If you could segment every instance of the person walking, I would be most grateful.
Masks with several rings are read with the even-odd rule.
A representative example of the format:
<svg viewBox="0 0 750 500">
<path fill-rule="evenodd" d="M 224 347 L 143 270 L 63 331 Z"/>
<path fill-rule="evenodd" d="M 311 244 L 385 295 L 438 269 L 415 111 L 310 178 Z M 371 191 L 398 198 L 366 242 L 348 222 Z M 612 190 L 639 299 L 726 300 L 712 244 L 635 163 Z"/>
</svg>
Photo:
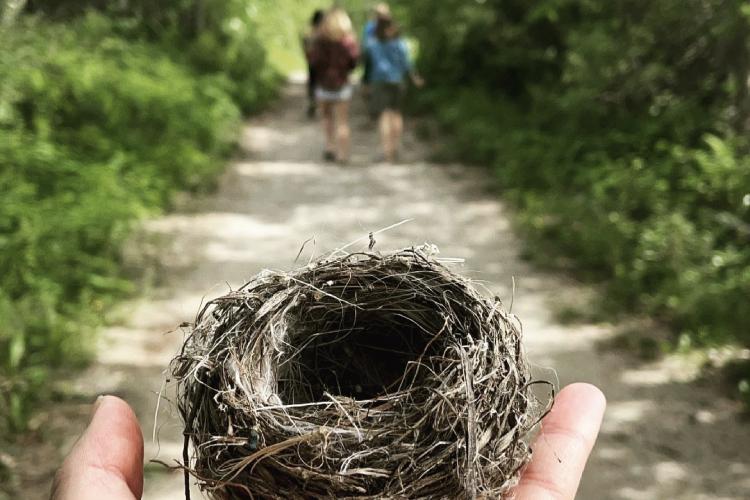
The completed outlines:
<svg viewBox="0 0 750 500">
<path fill-rule="evenodd" d="M 310 21 L 310 26 L 308 30 L 302 38 L 302 43 L 305 56 L 308 66 L 308 74 L 307 85 L 308 103 L 307 114 L 309 118 L 314 118 L 316 113 L 316 100 L 315 96 L 316 80 L 316 73 L 310 59 L 313 48 L 318 32 L 319 28 L 324 16 L 324 10 L 318 9 L 314 11 Z"/>
<path fill-rule="evenodd" d="M 333 8 L 326 13 L 321 23 L 319 33 L 314 42 L 310 56 L 310 60 L 316 75 L 316 97 L 321 113 L 326 142 L 324 157 L 325 161 L 337 161 L 345 164 L 349 158 L 350 146 L 350 130 L 348 118 L 350 101 L 352 96 L 352 87 L 349 81 L 349 76 L 355 67 L 359 56 L 359 48 L 353 32 L 351 19 L 342 8 Z"/>
<path fill-rule="evenodd" d="M 362 34 L 362 44 L 365 48 L 375 36 L 375 32 L 379 18 L 391 18 L 390 6 L 386 3 L 378 3 L 372 10 L 369 18 L 365 24 Z M 367 51 L 363 51 L 363 56 L 362 60 L 363 68 L 363 72 L 361 82 L 362 94 L 366 104 L 368 115 L 371 120 L 376 120 L 377 116 L 371 105 L 370 93 L 371 75 L 371 63 L 369 59 Z"/>
<path fill-rule="evenodd" d="M 421 87 L 424 83 L 421 77 L 414 72 L 405 42 L 400 35 L 398 28 L 390 16 L 378 19 L 375 31 L 375 36 L 371 38 L 365 48 L 371 65 L 372 103 L 373 111 L 378 115 L 383 161 L 392 162 L 398 159 L 403 129 L 402 108 L 407 76 L 415 86 Z"/>
</svg>

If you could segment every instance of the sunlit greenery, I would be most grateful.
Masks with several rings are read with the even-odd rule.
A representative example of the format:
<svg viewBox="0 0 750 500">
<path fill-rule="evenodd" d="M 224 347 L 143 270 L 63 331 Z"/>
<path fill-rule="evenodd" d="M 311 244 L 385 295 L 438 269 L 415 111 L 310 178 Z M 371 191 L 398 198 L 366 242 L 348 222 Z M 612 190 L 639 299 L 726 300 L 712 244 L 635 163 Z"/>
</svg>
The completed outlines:
<svg viewBox="0 0 750 500">
<path fill-rule="evenodd" d="M 242 112 L 256 111 L 273 96 L 280 78 L 267 63 L 266 50 L 254 30 L 258 21 L 244 11 L 244 2 L 160 2 L 157 10 L 151 2 L 119 2 L 110 9 L 89 9 L 98 2 L 34 1 L 5 19 L 0 36 L 0 332 L 0 429 L 23 429 L 32 404 L 48 396 L 49 370 L 85 362 L 93 344 L 93 332 L 112 300 L 129 291 L 129 283 L 121 277 L 119 251 L 135 220 L 168 207 L 175 191 L 210 187 L 234 146 Z"/>
<path fill-rule="evenodd" d="M 407 33 L 419 41 L 419 66 L 429 85 L 417 97 L 417 108 L 442 124 L 449 152 L 458 160 L 488 165 L 488 183 L 497 183 L 517 208 L 520 226 L 538 253 L 568 257 L 582 274 L 608 283 L 608 303 L 661 318 L 693 343 L 750 342 L 750 144 L 747 138 L 750 109 L 747 81 L 750 70 L 750 2 L 735 0 L 440 0 L 402 0 L 392 4 Z M 258 110 L 276 95 L 281 72 L 304 69 L 299 39 L 314 8 L 330 6 L 326 0 L 123 0 L 10 0 L 0 1 L 0 375 L 0 427 L 21 429 L 35 400 L 44 398 L 49 369 L 84 362 L 92 335 L 111 301 L 130 289 L 120 272 L 119 251 L 135 220 L 168 208 L 174 192 L 210 186 L 232 150 L 241 115 Z M 359 33 L 372 1 L 336 1 L 350 11 Z"/>
<path fill-rule="evenodd" d="M 95 0 L 0 0 L 0 235 L 0 427 L 11 430 L 24 428 L 32 405 L 48 396 L 49 371 L 85 363 L 91 353 L 95 331 L 113 300 L 132 290 L 120 272 L 120 249 L 136 220 L 168 208 L 175 191 L 196 190 L 211 186 L 234 146 L 242 114 L 256 111 L 274 97 L 285 72 L 304 68 L 300 38 L 314 9 L 329 7 L 331 2 L 298 0 L 128 0 L 108 3 Z M 359 27 L 366 15 L 368 2 L 353 0 L 345 1 Z"/>
<path fill-rule="evenodd" d="M 506 197 L 516 202 L 522 227 L 539 254 L 565 254 L 586 275 L 607 280 L 610 303 L 626 309 L 644 311 L 668 322 L 687 338 L 706 343 L 734 341 L 750 344 L 750 163 L 747 135 L 750 106 L 747 83 L 750 66 L 748 2 L 733 0 L 600 1 L 596 0 L 489 0 L 485 1 L 445 0 L 437 10 L 430 0 L 406 1 L 413 31 L 421 41 L 421 67 L 431 85 L 420 105 L 442 122 L 455 157 L 491 166 Z"/>
</svg>

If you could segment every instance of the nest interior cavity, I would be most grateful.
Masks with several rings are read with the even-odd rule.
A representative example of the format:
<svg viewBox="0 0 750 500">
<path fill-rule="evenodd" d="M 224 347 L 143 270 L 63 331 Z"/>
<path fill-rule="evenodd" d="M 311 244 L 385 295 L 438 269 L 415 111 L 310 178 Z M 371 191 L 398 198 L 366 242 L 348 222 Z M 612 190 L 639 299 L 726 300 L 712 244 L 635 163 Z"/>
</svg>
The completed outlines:
<svg viewBox="0 0 750 500">
<path fill-rule="evenodd" d="M 356 253 L 325 258 L 290 273 L 264 271 L 241 288 L 210 302 L 201 310 L 180 354 L 172 361 L 172 372 L 178 383 L 178 407 L 185 424 L 185 467 L 214 498 L 498 498 L 508 493 L 531 454 L 525 439 L 543 411 L 530 389 L 532 382 L 521 344 L 521 328 L 517 319 L 504 311 L 499 300 L 486 298 L 434 257 L 431 245 L 388 254 Z"/>
</svg>

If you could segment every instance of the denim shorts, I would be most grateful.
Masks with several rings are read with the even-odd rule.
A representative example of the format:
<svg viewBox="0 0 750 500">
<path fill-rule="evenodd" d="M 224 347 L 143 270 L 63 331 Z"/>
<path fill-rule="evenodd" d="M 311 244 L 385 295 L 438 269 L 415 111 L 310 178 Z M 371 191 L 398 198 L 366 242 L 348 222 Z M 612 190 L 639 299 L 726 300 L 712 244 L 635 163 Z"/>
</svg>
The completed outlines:
<svg viewBox="0 0 750 500">
<path fill-rule="evenodd" d="M 342 101 L 346 101 L 351 99 L 353 91 L 351 85 L 347 84 L 337 90 L 327 90 L 320 87 L 316 87 L 315 94 L 317 100 L 327 102 Z"/>
</svg>

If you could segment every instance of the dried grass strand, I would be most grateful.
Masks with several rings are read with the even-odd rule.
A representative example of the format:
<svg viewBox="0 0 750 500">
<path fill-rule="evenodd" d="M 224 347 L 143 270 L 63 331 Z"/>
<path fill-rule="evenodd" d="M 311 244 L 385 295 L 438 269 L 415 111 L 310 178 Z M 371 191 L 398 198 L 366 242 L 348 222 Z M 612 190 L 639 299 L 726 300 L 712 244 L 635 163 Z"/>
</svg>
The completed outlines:
<svg viewBox="0 0 750 500">
<path fill-rule="evenodd" d="M 178 383 L 178 408 L 185 425 L 184 468 L 213 499 L 259 498 L 497 498 L 508 494 L 530 456 L 526 438 L 545 411 L 530 389 L 534 383 L 522 348 L 520 322 L 504 310 L 499 300 L 482 297 L 468 281 L 448 268 L 435 257 L 436 247 L 427 245 L 385 254 L 366 252 L 345 254 L 340 250 L 291 273 L 264 271 L 242 287 L 203 305 L 179 355 L 173 360 L 170 371 Z"/>
</svg>

